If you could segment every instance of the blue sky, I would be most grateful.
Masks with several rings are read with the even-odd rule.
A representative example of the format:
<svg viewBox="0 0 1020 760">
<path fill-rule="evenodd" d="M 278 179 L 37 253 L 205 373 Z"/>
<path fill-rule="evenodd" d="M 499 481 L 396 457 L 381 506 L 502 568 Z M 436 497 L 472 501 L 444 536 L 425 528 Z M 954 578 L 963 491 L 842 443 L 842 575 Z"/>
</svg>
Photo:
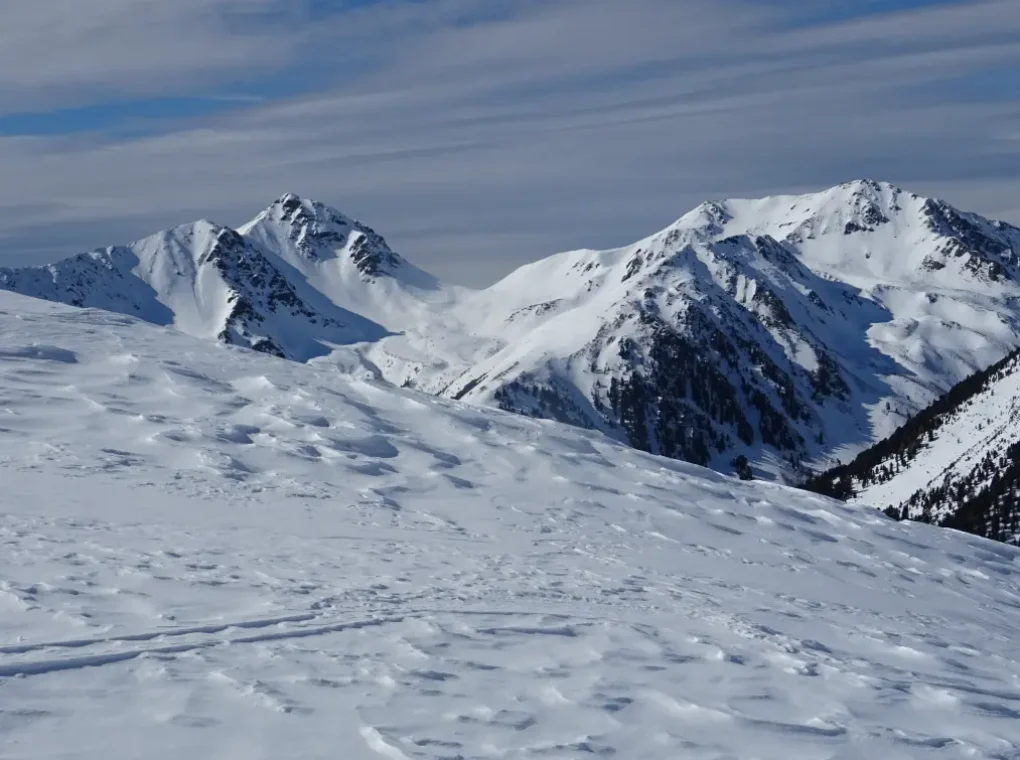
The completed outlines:
<svg viewBox="0 0 1020 760">
<path fill-rule="evenodd" d="M 122 242 L 200 216 L 238 225 L 287 190 L 316 197 L 372 224 L 412 260 L 451 280 L 482 285 L 529 260 L 567 248 L 617 246 L 650 234 L 705 198 L 812 190 L 864 175 L 889 180 L 970 209 L 1020 222 L 1020 3 L 1011 0 L 374 0 L 90 0 L 87 14 L 78 0 L 40 0 L 7 8 L 0 36 L 0 218 L 0 265 L 45 261 L 100 245 Z"/>
</svg>

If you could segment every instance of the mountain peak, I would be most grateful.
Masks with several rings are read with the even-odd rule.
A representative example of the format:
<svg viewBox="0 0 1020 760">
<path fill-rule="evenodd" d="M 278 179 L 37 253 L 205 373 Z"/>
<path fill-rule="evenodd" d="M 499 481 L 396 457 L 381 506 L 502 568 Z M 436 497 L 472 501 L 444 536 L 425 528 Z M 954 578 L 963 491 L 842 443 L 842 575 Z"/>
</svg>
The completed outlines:
<svg viewBox="0 0 1020 760">
<path fill-rule="evenodd" d="M 671 228 L 697 228 L 720 235 L 725 227 L 732 224 L 742 227 L 753 221 L 748 212 L 763 219 L 784 216 L 815 217 L 852 214 L 868 207 L 879 209 L 886 207 L 899 211 L 898 199 L 905 192 L 891 183 L 864 178 L 852 180 L 823 190 L 799 195 L 777 195 L 754 198 L 737 197 L 705 201 L 681 217 Z"/>
<path fill-rule="evenodd" d="M 745 234 L 755 237 L 765 235 L 797 249 L 800 260 L 816 270 L 845 281 L 861 276 L 869 281 L 908 282 L 932 284 L 937 280 L 947 284 L 962 276 L 984 282 L 1014 278 L 1020 280 L 1020 230 L 1001 222 L 995 222 L 961 211 L 943 201 L 914 194 L 888 182 L 863 177 L 812 193 L 712 201 L 699 205 L 659 235 L 676 244 L 707 243 Z"/>
<path fill-rule="evenodd" d="M 292 214 L 301 209 L 314 208 L 314 202 L 306 200 L 294 193 L 288 192 L 281 196 L 270 208 L 279 207 L 285 214 Z"/>
<path fill-rule="evenodd" d="M 408 266 L 404 260 L 391 250 L 385 239 L 371 228 L 320 202 L 289 192 L 283 195 L 253 220 L 238 229 L 242 235 L 280 253 L 287 262 L 303 271 L 306 265 L 317 265 L 330 262 L 350 262 L 360 278 L 367 280 L 393 276 Z"/>
<path fill-rule="evenodd" d="M 256 221 L 265 218 L 297 224 L 307 224 L 317 221 L 328 224 L 356 227 L 361 225 L 332 207 L 313 199 L 304 197 L 292 192 L 287 192 L 275 201 L 257 217 Z"/>
<path fill-rule="evenodd" d="M 861 178 L 842 183 L 838 187 L 844 189 L 848 189 L 857 192 L 863 191 L 868 192 L 880 192 L 885 191 L 902 192 L 899 188 L 887 182 L 866 178 Z"/>
</svg>

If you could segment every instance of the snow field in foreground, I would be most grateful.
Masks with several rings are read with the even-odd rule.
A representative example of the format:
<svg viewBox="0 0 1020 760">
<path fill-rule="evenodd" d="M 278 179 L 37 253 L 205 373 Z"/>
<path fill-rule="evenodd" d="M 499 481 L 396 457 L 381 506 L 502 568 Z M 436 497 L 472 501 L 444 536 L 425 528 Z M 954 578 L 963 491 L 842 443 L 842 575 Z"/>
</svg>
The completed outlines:
<svg viewBox="0 0 1020 760">
<path fill-rule="evenodd" d="M 877 512 L 762 483 L 744 484 L 693 466 L 628 450 L 594 434 L 342 378 L 325 360 L 304 366 L 210 344 L 116 315 L 2 295 L 0 313 L 0 757 L 7 758 L 554 758 L 1008 758 L 1020 756 L 1020 553 L 1008 547 L 927 526 L 892 523 Z"/>
</svg>

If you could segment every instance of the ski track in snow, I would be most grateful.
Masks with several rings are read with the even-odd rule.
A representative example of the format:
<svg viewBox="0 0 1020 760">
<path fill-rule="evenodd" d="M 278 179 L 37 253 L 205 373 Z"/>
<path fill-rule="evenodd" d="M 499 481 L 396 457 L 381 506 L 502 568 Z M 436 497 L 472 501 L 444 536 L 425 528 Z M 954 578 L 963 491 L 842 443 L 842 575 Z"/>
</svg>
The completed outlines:
<svg viewBox="0 0 1020 760">
<path fill-rule="evenodd" d="M 762 483 L 745 484 L 684 463 L 655 458 L 582 431 L 343 378 L 324 359 L 304 366 L 211 344 L 105 312 L 69 308 L 4 294 L 0 299 L 0 750 L 1 758 L 424 758 L 1020 758 L 1020 551 L 962 534 L 888 520 L 877 512 Z"/>
</svg>

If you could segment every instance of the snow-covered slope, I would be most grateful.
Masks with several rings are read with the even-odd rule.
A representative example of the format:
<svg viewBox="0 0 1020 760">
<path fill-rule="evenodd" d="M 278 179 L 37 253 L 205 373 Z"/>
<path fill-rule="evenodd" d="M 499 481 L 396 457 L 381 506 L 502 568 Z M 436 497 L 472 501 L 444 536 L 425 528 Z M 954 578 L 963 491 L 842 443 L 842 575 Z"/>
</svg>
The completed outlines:
<svg viewBox="0 0 1020 760">
<path fill-rule="evenodd" d="M 196 339 L 116 314 L 0 294 L 0 756 L 6 758 L 375 758 L 733 758 L 1008 758 L 1020 754 L 1020 552 L 976 537 L 888 519 L 879 513 L 766 483 L 743 483 L 697 467 L 628 449 L 594 432 L 482 409 L 340 375 L 327 358 L 299 364 Z"/>
<path fill-rule="evenodd" d="M 177 230 L 146 241 L 36 270 L 0 271 L 0 287 L 69 303 L 101 306 L 211 337 L 305 360 L 336 346 L 335 363 L 434 394 L 594 429 L 648 451 L 713 467 L 800 480 L 804 472 L 850 457 L 887 434 L 954 384 L 1020 345 L 1020 231 L 880 183 L 859 180 L 817 194 L 705 203 L 652 237 L 618 250 L 568 252 L 523 267 L 488 289 L 476 291 L 444 285 L 395 254 L 376 231 L 318 203 L 288 193 L 236 232 L 212 227 L 211 238 L 228 241 L 239 262 L 257 262 L 254 276 L 241 265 L 199 267 L 210 244 L 169 245 Z"/>
<path fill-rule="evenodd" d="M 952 526 L 998 540 L 1020 543 L 1020 351 L 1014 351 L 1003 360 L 965 380 L 886 439 L 868 449 L 846 465 L 837 467 L 810 480 L 807 487 L 858 503 L 879 506 L 902 518 Z"/>
<path fill-rule="evenodd" d="M 170 324 L 193 336 L 214 339 L 301 361 L 330 351 L 333 345 L 381 338 L 386 331 L 360 315 L 339 308 L 315 290 L 289 278 L 274 259 L 274 255 L 249 242 L 232 230 L 204 220 L 164 231 L 126 247 L 115 247 L 76 256 L 45 267 L 0 270 L 0 288 L 77 306 L 95 307 L 137 316 L 155 324 Z"/>
</svg>

